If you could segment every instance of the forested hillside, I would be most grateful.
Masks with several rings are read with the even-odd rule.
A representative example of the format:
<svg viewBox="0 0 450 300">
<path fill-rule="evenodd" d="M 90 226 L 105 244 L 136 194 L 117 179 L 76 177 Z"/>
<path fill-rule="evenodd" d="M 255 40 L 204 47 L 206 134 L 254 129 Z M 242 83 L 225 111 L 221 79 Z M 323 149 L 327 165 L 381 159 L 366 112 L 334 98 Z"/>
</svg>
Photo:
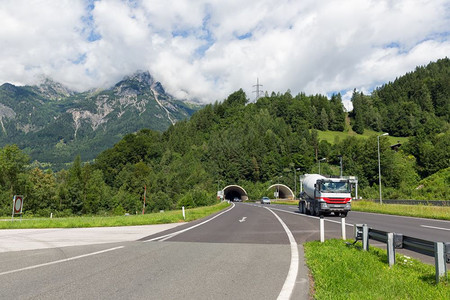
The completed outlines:
<svg viewBox="0 0 450 300">
<path fill-rule="evenodd" d="M 344 139 L 336 138 L 333 144 L 319 139 L 318 130 L 346 131 L 346 117 L 340 95 L 334 95 L 330 99 L 322 95 L 307 96 L 303 94 L 292 96 L 290 92 L 267 95 L 254 103 L 248 103 L 247 95 L 240 89 L 223 101 L 208 105 L 192 115 L 191 119 L 178 122 L 162 133 L 146 129 L 127 135 L 113 147 L 101 153 L 92 164 L 83 164 L 78 155 L 71 168 L 55 173 L 28 166 L 28 157 L 15 146 L 7 146 L 0 150 L 1 211 L 3 215 L 10 213 L 12 194 L 25 194 L 27 212 L 45 215 L 52 211 L 56 214 L 136 213 L 142 209 L 144 188 L 147 192 L 147 211 L 157 211 L 161 209 L 172 209 L 183 205 L 188 207 L 204 205 L 215 201 L 217 188 L 222 188 L 229 184 L 239 184 L 245 188 L 252 200 L 268 194 L 267 188 L 277 181 L 294 187 L 294 174 L 318 172 L 318 159 L 326 157 L 327 162 L 321 162 L 322 173 L 339 175 L 339 156 L 342 156 L 343 174 L 358 176 L 361 197 L 378 198 L 378 185 L 377 133 L 364 140 L 350 136 Z M 380 137 L 381 162 L 384 198 L 449 200 L 450 132 L 447 120 L 450 111 L 438 115 L 438 102 L 433 100 L 431 106 L 434 112 L 429 112 L 427 116 L 441 125 L 428 127 L 427 121 L 414 129 L 414 135 L 397 151 L 392 150 L 387 138 Z M 365 102 L 376 98 L 379 102 L 369 103 L 363 111 L 374 110 L 396 104 L 384 103 L 378 95 L 389 85 L 395 90 L 398 85 L 391 83 L 367 96 L 359 94 Z M 373 114 L 367 114 L 363 119 L 365 128 L 373 128 L 368 119 Z M 352 115 L 358 117 L 358 99 Z M 405 111 L 408 121 L 414 116 Z M 429 80 L 441 81 L 438 76 Z M 386 129 L 381 121 L 379 129 Z M 405 76 L 419 76 L 412 73 Z M 358 121 L 353 119 L 353 126 Z"/>
<path fill-rule="evenodd" d="M 422 132 L 426 134 L 445 131 L 450 121 L 450 59 L 446 58 L 422 67 L 417 67 L 415 71 L 407 74 L 377 89 L 369 96 L 354 91 L 352 98 L 353 110 L 350 115 L 353 119 L 353 130 L 362 134 L 365 128 L 370 128 L 376 131 L 383 131 L 395 136 L 409 136 L 416 135 Z"/>
</svg>

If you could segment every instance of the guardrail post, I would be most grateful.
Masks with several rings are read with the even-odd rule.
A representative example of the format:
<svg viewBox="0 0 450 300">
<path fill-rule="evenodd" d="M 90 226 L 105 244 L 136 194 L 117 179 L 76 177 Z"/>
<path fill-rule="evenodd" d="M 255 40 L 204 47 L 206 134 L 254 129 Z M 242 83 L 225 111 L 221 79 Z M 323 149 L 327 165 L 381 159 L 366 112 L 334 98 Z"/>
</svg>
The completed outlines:
<svg viewBox="0 0 450 300">
<path fill-rule="evenodd" d="M 320 241 L 323 243 L 325 239 L 324 236 L 324 217 L 322 216 L 320 216 Z"/>
<path fill-rule="evenodd" d="M 342 239 L 345 240 L 346 240 L 346 219 L 347 218 L 343 217 L 341 219 L 341 223 Z"/>
<path fill-rule="evenodd" d="M 363 250 L 366 251 L 369 249 L 369 229 L 367 224 L 363 224 L 363 241 L 362 239 L 363 246 Z"/>
<path fill-rule="evenodd" d="M 362 228 L 363 224 L 355 224 L 354 229 L 355 242 L 361 240 L 362 240 Z"/>
<path fill-rule="evenodd" d="M 435 242 L 434 244 L 435 254 L 435 258 L 436 278 L 436 283 L 439 283 L 441 277 L 447 276 L 446 275 L 446 265 L 445 258 L 444 243 L 442 242 Z"/>
<path fill-rule="evenodd" d="M 387 252 L 388 262 L 390 267 L 394 265 L 395 263 L 395 252 L 394 237 L 394 233 L 387 233 Z"/>
</svg>

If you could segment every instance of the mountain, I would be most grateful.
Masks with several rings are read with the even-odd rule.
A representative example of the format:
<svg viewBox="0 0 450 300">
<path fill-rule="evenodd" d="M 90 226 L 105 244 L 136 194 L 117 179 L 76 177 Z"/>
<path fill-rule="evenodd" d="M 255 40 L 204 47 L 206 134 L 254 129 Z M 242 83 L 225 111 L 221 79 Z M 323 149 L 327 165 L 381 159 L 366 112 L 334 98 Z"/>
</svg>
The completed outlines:
<svg viewBox="0 0 450 300">
<path fill-rule="evenodd" d="M 80 93 L 73 91 L 50 79 L 44 79 L 41 84 L 34 86 L 17 86 L 7 83 L 0 86 L 0 147 L 9 144 L 16 144 L 31 156 L 32 160 L 36 160 L 42 163 L 63 164 L 72 161 L 78 153 L 84 161 L 93 159 L 102 151 L 111 147 L 125 135 L 146 128 L 163 131 L 180 120 L 188 119 L 200 106 L 178 100 L 166 92 L 161 84 L 155 80 L 148 72 L 138 72 L 125 78 L 109 89 L 88 91 Z"/>
</svg>

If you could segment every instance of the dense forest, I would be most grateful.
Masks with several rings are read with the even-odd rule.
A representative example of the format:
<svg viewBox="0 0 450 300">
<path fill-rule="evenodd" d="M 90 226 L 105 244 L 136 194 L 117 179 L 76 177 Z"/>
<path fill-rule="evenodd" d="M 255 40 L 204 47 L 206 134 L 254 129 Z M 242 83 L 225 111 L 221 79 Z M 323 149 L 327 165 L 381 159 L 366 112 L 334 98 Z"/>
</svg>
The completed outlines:
<svg viewBox="0 0 450 300">
<path fill-rule="evenodd" d="M 326 158 L 327 162 L 322 164 L 322 173 L 338 175 L 341 155 L 344 175 L 354 175 L 359 177 L 360 196 L 367 198 L 378 198 L 377 134 L 364 138 L 350 135 L 344 139 L 336 138 L 333 143 L 319 139 L 319 131 L 338 131 L 363 133 L 366 128 L 396 136 L 409 136 L 408 141 L 397 150 L 392 150 L 388 139 L 380 138 L 383 196 L 387 199 L 426 199 L 449 200 L 450 190 L 450 131 L 449 127 L 450 79 L 450 64 L 447 58 L 423 67 L 377 89 L 369 96 L 354 91 L 352 100 L 354 109 L 347 115 L 351 118 L 350 126 L 339 94 L 331 96 L 299 94 L 293 97 L 290 92 L 266 94 L 255 103 L 249 103 L 246 94 L 241 90 L 235 92 L 222 102 L 207 105 L 188 120 L 178 122 L 162 133 L 146 129 L 127 135 L 113 147 L 101 153 L 92 164 L 83 163 L 78 155 L 70 168 L 55 173 L 50 170 L 42 170 L 30 163 L 26 154 L 15 145 L 8 145 L 0 150 L 0 215 L 11 214 L 12 194 L 25 195 L 25 210 L 26 214 L 45 215 L 116 214 L 141 212 L 145 189 L 146 190 L 147 212 L 172 209 L 182 206 L 191 207 L 210 204 L 216 201 L 216 190 L 230 184 L 239 184 L 245 188 L 252 200 L 268 194 L 267 188 L 277 181 L 294 187 L 295 174 L 318 172 L 318 158 Z"/>
</svg>

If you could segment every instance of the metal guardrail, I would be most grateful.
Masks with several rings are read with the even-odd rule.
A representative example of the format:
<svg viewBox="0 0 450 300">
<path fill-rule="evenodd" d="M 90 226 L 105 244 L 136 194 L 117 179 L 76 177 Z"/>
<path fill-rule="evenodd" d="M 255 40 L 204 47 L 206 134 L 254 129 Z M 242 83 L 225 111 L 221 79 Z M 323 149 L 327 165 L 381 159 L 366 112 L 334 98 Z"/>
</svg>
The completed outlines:
<svg viewBox="0 0 450 300">
<path fill-rule="evenodd" d="M 435 256 L 435 242 L 420 239 L 406 236 L 403 236 L 403 247 L 401 248 L 413 251 L 426 255 L 433 257 Z"/>
<path fill-rule="evenodd" d="M 395 249 L 405 249 L 433 257 L 435 258 L 436 276 L 436 282 L 440 282 L 440 278 L 447 276 L 446 263 L 450 263 L 450 242 L 435 242 L 416 238 L 397 233 L 388 232 L 370 228 L 365 224 L 355 224 L 355 242 L 359 240 L 362 241 L 364 251 L 369 249 L 369 239 L 375 240 L 387 244 L 388 260 L 389 265 L 392 266 L 395 262 Z"/>
</svg>

